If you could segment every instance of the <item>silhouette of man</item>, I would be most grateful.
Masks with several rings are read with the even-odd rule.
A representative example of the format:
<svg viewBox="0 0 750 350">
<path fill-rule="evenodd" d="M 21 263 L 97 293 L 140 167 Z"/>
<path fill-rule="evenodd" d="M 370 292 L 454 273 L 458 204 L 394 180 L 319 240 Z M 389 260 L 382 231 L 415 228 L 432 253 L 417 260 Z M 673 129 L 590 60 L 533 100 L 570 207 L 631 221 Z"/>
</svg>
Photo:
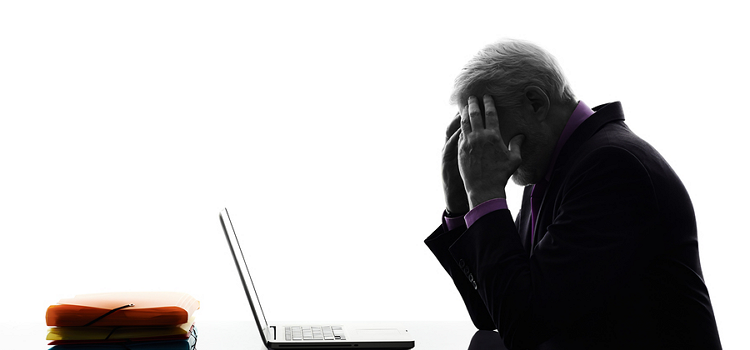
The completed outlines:
<svg viewBox="0 0 750 350">
<path fill-rule="evenodd" d="M 477 329 L 497 330 L 508 349 L 721 349 L 710 298 L 700 268 L 695 217 L 691 201 L 678 176 L 656 150 L 628 129 L 619 101 L 591 108 L 575 98 L 554 58 L 536 45 L 508 39 L 485 47 L 467 64 L 456 79 L 452 100 L 461 110 L 447 129 L 447 140 L 443 150 L 442 173 L 446 205 L 441 226 L 424 241 L 453 280 Z M 505 186 L 509 179 L 525 187 L 521 209 L 514 222 L 506 204 Z"/>
</svg>

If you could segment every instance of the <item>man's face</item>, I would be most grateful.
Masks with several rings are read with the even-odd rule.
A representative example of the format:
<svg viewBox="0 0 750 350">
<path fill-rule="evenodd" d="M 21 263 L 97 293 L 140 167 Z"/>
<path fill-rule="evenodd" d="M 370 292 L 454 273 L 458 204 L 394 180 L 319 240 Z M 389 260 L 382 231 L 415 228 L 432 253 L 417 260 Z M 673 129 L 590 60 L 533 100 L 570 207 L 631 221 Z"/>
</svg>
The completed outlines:
<svg viewBox="0 0 750 350">
<path fill-rule="evenodd" d="M 500 131 L 506 146 L 513 137 L 520 134 L 524 136 L 524 140 L 520 146 L 522 163 L 514 173 L 511 178 L 517 185 L 524 186 L 537 183 L 543 179 L 546 174 L 549 164 L 551 155 L 554 148 L 554 137 L 548 133 L 546 129 L 531 116 L 526 115 L 519 109 L 513 109 L 503 108 L 498 110 Z"/>
</svg>

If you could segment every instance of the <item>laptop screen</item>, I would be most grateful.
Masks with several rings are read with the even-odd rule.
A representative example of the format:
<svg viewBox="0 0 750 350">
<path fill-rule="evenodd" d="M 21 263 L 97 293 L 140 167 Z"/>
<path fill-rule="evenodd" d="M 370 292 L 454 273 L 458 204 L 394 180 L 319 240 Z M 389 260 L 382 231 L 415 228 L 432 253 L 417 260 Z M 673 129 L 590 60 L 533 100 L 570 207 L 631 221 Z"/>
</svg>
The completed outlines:
<svg viewBox="0 0 750 350">
<path fill-rule="evenodd" d="M 242 251 L 240 245 L 229 216 L 226 207 L 220 214 L 221 223 L 237 268 L 247 297 L 257 324 L 263 338 L 263 342 L 267 343 L 270 338 L 270 331 L 251 277 Z"/>
</svg>

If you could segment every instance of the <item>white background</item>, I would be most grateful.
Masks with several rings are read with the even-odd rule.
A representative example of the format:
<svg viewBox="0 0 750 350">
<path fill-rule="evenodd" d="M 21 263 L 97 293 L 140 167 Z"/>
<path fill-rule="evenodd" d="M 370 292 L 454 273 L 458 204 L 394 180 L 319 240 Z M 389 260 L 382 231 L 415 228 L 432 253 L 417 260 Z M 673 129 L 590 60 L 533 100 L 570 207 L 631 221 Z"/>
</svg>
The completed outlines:
<svg viewBox="0 0 750 350">
<path fill-rule="evenodd" d="M 718 0 L 699 6 L 676 1 L 620 5 L 572 1 L 515 5 L 500 2 L 374 2 L 66 1 L 4 1 L 0 6 L 0 213 L 3 319 L 37 322 L 43 338 L 45 307 L 74 294 L 109 291 L 171 290 L 189 292 L 203 303 L 198 322 L 251 317 L 217 219 L 220 208 L 228 207 L 245 248 L 266 313 L 271 319 L 410 320 L 468 320 L 465 309 L 451 281 L 422 242 L 438 224 L 443 205 L 439 168 L 444 131 L 456 109 L 448 103 L 454 77 L 470 57 L 483 46 L 504 36 L 537 42 L 557 57 L 579 98 L 591 106 L 621 100 L 629 127 L 659 150 L 679 174 L 692 197 L 697 214 L 702 265 L 725 349 L 740 348 L 747 324 L 747 189 L 748 65 L 746 11 Z M 519 208 L 520 189 L 512 185 L 509 202 L 513 213 Z"/>
</svg>

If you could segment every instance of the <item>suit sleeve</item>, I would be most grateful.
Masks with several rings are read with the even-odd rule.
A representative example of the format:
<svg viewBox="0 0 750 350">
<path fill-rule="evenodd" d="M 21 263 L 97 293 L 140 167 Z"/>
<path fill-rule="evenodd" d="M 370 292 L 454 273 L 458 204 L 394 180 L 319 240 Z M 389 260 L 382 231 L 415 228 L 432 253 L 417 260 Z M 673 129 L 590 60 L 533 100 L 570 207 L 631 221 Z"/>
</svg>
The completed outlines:
<svg viewBox="0 0 750 350">
<path fill-rule="evenodd" d="M 646 263 L 653 255 L 653 247 L 649 245 L 649 238 L 655 235 L 656 207 L 651 181 L 647 172 L 635 156 L 620 148 L 608 147 L 594 151 L 572 166 L 555 198 L 545 198 L 545 205 L 554 205 L 553 219 L 540 242 L 534 248 L 530 257 L 524 250 L 509 211 L 500 210 L 489 213 L 478 220 L 458 238 L 448 250 L 456 263 L 465 266 L 465 279 L 476 282 L 478 294 L 508 348 L 530 348 L 542 343 L 584 315 L 641 271 Z"/>
<path fill-rule="evenodd" d="M 456 228 L 452 230 L 447 230 L 447 226 L 443 218 L 443 224 L 434 231 L 425 241 L 425 243 L 451 277 L 465 304 L 468 312 L 473 323 L 477 329 L 486 330 L 494 330 L 495 326 L 484 303 L 470 281 L 465 278 L 461 268 L 449 253 L 448 249 L 455 241 L 466 229 L 465 225 Z"/>
</svg>

